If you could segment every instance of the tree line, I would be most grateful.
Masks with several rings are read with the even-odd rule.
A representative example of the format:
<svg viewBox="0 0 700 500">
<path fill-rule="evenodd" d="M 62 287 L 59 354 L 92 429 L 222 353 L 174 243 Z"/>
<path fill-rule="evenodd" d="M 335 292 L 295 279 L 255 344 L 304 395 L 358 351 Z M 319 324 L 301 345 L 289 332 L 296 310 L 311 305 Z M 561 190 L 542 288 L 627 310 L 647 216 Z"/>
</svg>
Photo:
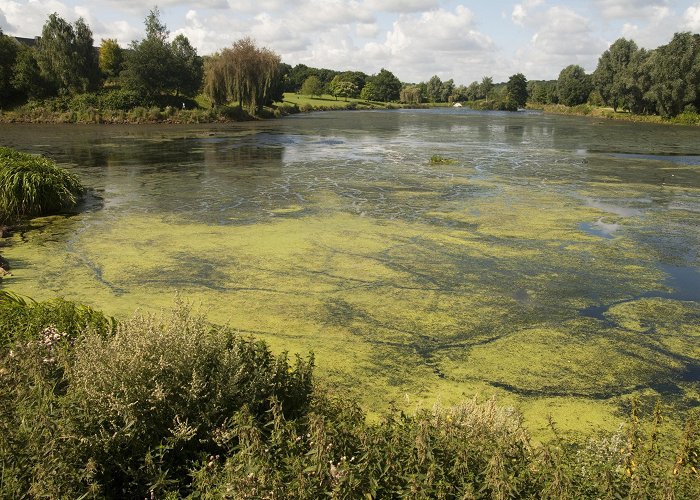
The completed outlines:
<svg viewBox="0 0 700 500">
<path fill-rule="evenodd" d="M 392 72 L 384 68 L 372 76 L 360 71 L 338 71 L 299 64 L 293 67 L 281 61 L 281 57 L 270 49 L 258 47 L 252 39 L 245 38 L 210 56 L 201 56 L 182 33 L 169 42 L 169 33 L 156 6 L 145 18 L 146 36 L 123 49 L 114 39 L 103 39 L 99 49 L 95 49 L 91 30 L 82 18 L 71 24 L 56 14 L 50 15 L 36 44 L 28 46 L 0 32 L 0 105 L 21 103 L 29 100 L 99 91 L 123 92 L 110 102 L 128 106 L 140 102 L 157 102 L 163 95 L 192 98 L 202 93 L 216 106 L 234 103 L 251 114 L 261 113 L 263 107 L 282 100 L 285 91 L 315 96 L 330 94 L 336 98 L 405 103 L 409 104 L 467 102 L 484 109 L 518 109 L 527 103 L 575 105 L 587 103 L 607 106 L 639 114 L 656 114 L 670 118 L 684 112 L 700 112 L 700 34 L 676 33 L 669 43 L 652 50 L 640 49 L 634 41 L 620 38 L 601 55 L 594 73 L 588 74 L 580 65 L 568 65 L 554 81 L 528 81 L 522 73 L 513 74 L 507 82 L 495 83 L 490 75 L 466 85 L 456 85 L 453 79 L 444 81 L 437 75 L 422 83 L 402 83 Z"/>
</svg>

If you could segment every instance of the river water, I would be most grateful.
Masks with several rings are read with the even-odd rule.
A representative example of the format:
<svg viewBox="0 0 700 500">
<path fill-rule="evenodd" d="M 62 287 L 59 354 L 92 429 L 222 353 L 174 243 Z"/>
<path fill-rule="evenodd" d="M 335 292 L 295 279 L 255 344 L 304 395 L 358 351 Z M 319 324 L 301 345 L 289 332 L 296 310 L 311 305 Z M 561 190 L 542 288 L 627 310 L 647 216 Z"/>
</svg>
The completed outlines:
<svg viewBox="0 0 700 500">
<path fill-rule="evenodd" d="M 494 395 L 521 408 L 535 429 L 549 412 L 567 429 L 614 427 L 630 397 L 661 398 L 679 410 L 700 405 L 700 132 L 695 128 L 650 125 L 528 113 L 485 113 L 458 109 L 314 113 L 255 123 L 185 126 L 3 125 L 0 142 L 23 151 L 44 154 L 81 177 L 91 191 L 75 214 L 37 219 L 3 242 L 2 254 L 14 268 L 0 286 L 39 299 L 61 297 L 86 303 L 119 317 L 171 307 L 177 295 L 199 306 L 206 317 L 267 341 L 275 350 L 315 354 L 319 373 L 332 390 L 359 397 L 371 410 L 379 411 L 391 402 L 410 408 L 451 403 L 463 397 Z M 447 161 L 430 162 L 434 154 Z"/>
</svg>

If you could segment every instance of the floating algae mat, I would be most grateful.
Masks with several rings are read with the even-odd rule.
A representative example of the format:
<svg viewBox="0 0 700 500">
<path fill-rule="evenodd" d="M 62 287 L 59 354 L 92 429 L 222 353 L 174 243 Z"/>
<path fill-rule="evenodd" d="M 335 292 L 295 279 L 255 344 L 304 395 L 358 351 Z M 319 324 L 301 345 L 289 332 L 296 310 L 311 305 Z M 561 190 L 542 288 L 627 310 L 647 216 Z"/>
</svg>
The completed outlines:
<svg viewBox="0 0 700 500">
<path fill-rule="evenodd" d="M 409 410 L 480 394 L 520 407 L 534 432 L 542 431 L 548 414 L 565 430 L 613 429 L 623 420 L 631 398 L 661 399 L 680 412 L 700 403 L 700 169 L 697 129 L 609 122 L 525 113 L 485 113 L 451 110 L 320 113 L 261 123 L 194 127 L 6 126 L 0 134 L 4 145 L 49 156 L 80 176 L 93 189 L 79 213 L 35 220 L 3 243 L 2 253 L 14 267 L 0 287 L 40 299 L 60 297 L 87 303 L 119 317 L 170 307 L 178 294 L 200 306 L 210 319 L 268 341 L 275 350 L 315 354 L 321 379 L 334 391 L 358 396 L 370 411 L 380 412 L 392 403 Z M 451 161 L 430 162 L 434 154 Z"/>
</svg>

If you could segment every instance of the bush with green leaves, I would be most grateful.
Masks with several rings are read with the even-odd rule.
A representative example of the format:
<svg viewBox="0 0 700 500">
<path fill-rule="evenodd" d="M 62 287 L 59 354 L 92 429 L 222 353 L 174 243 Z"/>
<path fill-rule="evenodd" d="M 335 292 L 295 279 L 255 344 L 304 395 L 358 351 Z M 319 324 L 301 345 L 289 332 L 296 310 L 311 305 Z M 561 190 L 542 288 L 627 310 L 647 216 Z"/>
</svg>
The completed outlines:
<svg viewBox="0 0 700 500">
<path fill-rule="evenodd" d="M 51 160 L 44 157 L 27 154 L 4 147 L 0 147 L 0 223 L 16 222 L 29 217 L 56 213 L 72 207 L 76 204 L 84 189 L 78 177 L 60 168 Z"/>
</svg>

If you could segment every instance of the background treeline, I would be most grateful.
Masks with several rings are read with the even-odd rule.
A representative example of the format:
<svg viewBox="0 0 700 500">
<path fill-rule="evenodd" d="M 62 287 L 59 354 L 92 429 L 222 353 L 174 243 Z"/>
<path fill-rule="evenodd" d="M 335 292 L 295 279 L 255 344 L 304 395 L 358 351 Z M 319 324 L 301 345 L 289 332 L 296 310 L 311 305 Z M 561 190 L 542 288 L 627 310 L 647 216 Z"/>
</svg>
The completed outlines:
<svg viewBox="0 0 700 500">
<path fill-rule="evenodd" d="M 38 109 L 49 113 L 105 110 L 136 111 L 146 117 L 162 119 L 178 113 L 182 107 L 189 109 L 220 108 L 225 119 L 265 114 L 265 109 L 284 100 L 284 92 L 386 103 L 393 102 L 416 106 L 426 103 L 466 103 L 478 109 L 516 110 L 527 105 L 606 106 L 640 115 L 659 115 L 667 119 L 683 114 L 696 116 L 700 108 L 700 34 L 676 33 L 670 42 L 653 50 L 640 49 L 633 41 L 621 38 L 602 54 L 595 71 L 588 75 L 581 66 L 571 65 L 561 70 L 557 81 L 529 81 L 520 73 L 511 76 L 507 82 L 495 83 L 490 75 L 466 85 L 457 85 L 452 78 L 444 82 L 436 75 L 423 83 L 403 83 L 390 71 L 384 68 L 372 76 L 359 71 L 338 71 L 299 64 L 293 67 L 285 63 L 272 50 L 257 47 L 252 39 L 244 39 L 210 56 L 201 57 L 183 34 L 170 41 L 167 28 L 159 19 L 157 7 L 145 19 L 146 37 L 122 49 L 114 39 L 102 40 L 99 49 L 94 48 L 92 32 L 82 18 L 71 25 L 54 13 L 49 17 L 36 44 L 23 44 L 0 32 L 0 107 L 5 108 L 30 103 L 22 109 L 30 115 Z"/>
<path fill-rule="evenodd" d="M 91 308 L 60 300 L 38 303 L 0 290 L 0 497 L 7 498 L 494 498 L 700 498 L 700 417 L 692 411 L 685 416 L 686 423 L 666 420 L 662 407 L 641 409 L 632 403 L 628 423 L 616 432 L 576 438 L 560 436 L 552 423 L 547 444 L 532 441 L 518 412 L 489 401 L 468 400 L 452 408 L 437 407 L 410 415 L 392 408 L 372 423 L 355 402 L 313 377 L 313 358 L 289 360 L 285 354 L 273 355 L 265 344 L 210 324 L 182 304 L 159 316 L 141 315 L 119 322 Z"/>
</svg>

